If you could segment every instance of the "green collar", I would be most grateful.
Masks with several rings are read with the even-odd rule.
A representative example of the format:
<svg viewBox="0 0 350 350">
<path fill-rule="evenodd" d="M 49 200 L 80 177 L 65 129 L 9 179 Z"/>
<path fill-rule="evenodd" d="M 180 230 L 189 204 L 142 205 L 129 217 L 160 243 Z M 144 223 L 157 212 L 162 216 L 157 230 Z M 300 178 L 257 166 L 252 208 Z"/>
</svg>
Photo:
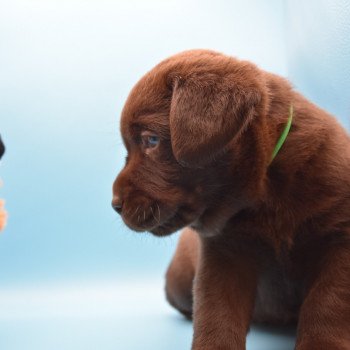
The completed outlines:
<svg viewBox="0 0 350 350">
<path fill-rule="evenodd" d="M 287 123 L 279 139 L 278 140 L 276 145 L 273 151 L 270 162 L 271 163 L 274 159 L 280 150 L 286 139 L 289 133 L 291 127 L 293 116 L 293 106 L 291 105 L 289 109 L 289 115 Z"/>
</svg>

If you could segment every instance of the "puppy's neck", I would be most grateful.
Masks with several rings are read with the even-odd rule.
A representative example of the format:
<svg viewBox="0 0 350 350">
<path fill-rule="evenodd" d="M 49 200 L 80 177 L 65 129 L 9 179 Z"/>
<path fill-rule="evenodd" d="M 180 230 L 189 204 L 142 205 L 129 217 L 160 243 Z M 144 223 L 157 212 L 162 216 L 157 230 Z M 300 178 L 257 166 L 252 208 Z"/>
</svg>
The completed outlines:
<svg viewBox="0 0 350 350">
<path fill-rule="evenodd" d="M 203 237 L 212 237 L 220 235 L 223 231 L 229 220 L 239 212 L 245 208 L 250 205 L 245 201 L 236 199 L 231 196 L 225 196 L 221 201 L 219 205 L 214 205 L 206 209 L 202 214 L 190 227 L 195 230 Z"/>
</svg>

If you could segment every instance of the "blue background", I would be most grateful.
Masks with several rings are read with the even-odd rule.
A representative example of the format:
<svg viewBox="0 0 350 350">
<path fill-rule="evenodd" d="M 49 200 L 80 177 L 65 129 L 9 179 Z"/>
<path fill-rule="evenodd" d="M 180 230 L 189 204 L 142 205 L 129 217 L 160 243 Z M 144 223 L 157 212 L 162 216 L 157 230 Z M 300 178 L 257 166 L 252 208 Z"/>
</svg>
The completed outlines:
<svg viewBox="0 0 350 350">
<path fill-rule="evenodd" d="M 176 245 L 177 235 L 162 239 L 129 231 L 110 207 L 112 182 L 123 164 L 125 154 L 118 131 L 120 111 L 130 89 L 140 77 L 162 59 L 181 50 L 196 48 L 210 48 L 253 61 L 262 68 L 290 78 L 296 87 L 314 101 L 338 116 L 347 128 L 350 123 L 350 1 L 299 1 L 273 0 L 266 2 L 255 0 L 200 0 L 134 0 L 128 1 L 88 0 L 13 0 L 0 6 L 0 131 L 8 148 L 0 169 L 4 185 L 0 192 L 0 197 L 5 198 L 9 217 L 8 227 L 0 236 L 0 349 L 189 349 L 191 338 L 191 323 L 185 321 L 165 303 L 163 293 L 163 275 Z M 248 339 L 248 349 L 293 349 L 293 336 L 290 330 L 253 329 Z"/>
</svg>

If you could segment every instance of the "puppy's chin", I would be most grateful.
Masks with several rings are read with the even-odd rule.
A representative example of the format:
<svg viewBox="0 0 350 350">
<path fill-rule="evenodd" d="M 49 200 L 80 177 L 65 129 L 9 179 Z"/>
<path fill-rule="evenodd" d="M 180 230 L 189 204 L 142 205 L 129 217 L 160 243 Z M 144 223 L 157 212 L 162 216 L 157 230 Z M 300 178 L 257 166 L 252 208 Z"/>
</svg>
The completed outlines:
<svg viewBox="0 0 350 350">
<path fill-rule="evenodd" d="M 162 237 L 170 235 L 190 224 L 190 221 L 188 224 L 182 220 L 174 220 L 174 218 L 171 218 L 171 220 L 163 222 L 164 223 L 158 224 L 158 223 L 154 226 L 149 226 L 145 224 L 135 224 L 124 220 L 125 224 L 132 230 L 136 232 L 149 232 L 155 236 L 160 237 Z"/>
<path fill-rule="evenodd" d="M 140 225 L 141 224 L 136 225 L 130 222 L 128 222 L 124 219 L 124 223 L 132 230 L 136 232 L 149 232 L 155 236 L 160 237 L 171 235 L 173 233 L 181 229 L 187 225 L 179 224 L 174 224 L 166 222 L 162 224 L 154 226 Z"/>
<path fill-rule="evenodd" d="M 203 208 L 197 208 L 197 210 L 189 210 L 189 207 L 184 210 L 180 210 L 173 215 L 169 220 L 153 228 L 149 231 L 156 236 L 166 236 L 171 234 L 184 228 L 184 227 L 191 226 L 195 222 L 196 222 L 201 215 L 204 210 Z"/>
<path fill-rule="evenodd" d="M 171 212 L 167 211 L 166 215 L 161 215 L 158 217 L 162 220 L 157 219 L 157 217 L 153 216 L 144 220 L 139 220 L 139 218 L 135 221 L 123 216 L 123 221 L 128 227 L 134 231 L 139 232 L 143 232 L 147 231 L 156 236 L 161 237 L 170 235 L 175 232 L 187 226 L 189 226 L 195 221 L 196 221 L 203 211 L 203 208 L 199 208 L 195 209 L 187 206 L 181 207 L 176 210 Z M 163 214 L 166 210 L 162 210 Z"/>
<path fill-rule="evenodd" d="M 165 225 L 161 225 L 150 230 L 149 232 L 158 237 L 162 237 L 170 235 L 175 232 L 182 229 L 185 226 L 183 225 L 178 225 L 178 226 L 167 224 L 163 224 Z"/>
</svg>

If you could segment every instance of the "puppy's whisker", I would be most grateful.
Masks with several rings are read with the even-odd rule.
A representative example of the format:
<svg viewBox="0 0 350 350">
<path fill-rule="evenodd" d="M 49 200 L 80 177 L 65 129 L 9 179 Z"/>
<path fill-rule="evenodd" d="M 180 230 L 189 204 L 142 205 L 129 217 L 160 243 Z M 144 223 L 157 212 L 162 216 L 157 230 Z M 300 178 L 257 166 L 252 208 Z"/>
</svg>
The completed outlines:
<svg viewBox="0 0 350 350">
<path fill-rule="evenodd" d="M 133 217 L 136 215 L 140 207 L 140 205 L 138 205 L 132 216 Z"/>
<path fill-rule="evenodd" d="M 156 202 L 158 210 L 158 222 L 160 223 L 161 216 L 159 204 Z"/>
<path fill-rule="evenodd" d="M 159 225 L 160 223 L 158 219 L 157 219 L 154 213 L 153 208 L 151 205 L 150 210 L 151 208 L 151 212 L 154 218 L 158 223 Z"/>
<path fill-rule="evenodd" d="M 127 211 L 126 209 L 125 215 L 129 215 L 130 211 L 130 207 Z"/>
<path fill-rule="evenodd" d="M 146 211 L 144 209 L 143 213 L 144 221 L 146 220 Z"/>
</svg>

